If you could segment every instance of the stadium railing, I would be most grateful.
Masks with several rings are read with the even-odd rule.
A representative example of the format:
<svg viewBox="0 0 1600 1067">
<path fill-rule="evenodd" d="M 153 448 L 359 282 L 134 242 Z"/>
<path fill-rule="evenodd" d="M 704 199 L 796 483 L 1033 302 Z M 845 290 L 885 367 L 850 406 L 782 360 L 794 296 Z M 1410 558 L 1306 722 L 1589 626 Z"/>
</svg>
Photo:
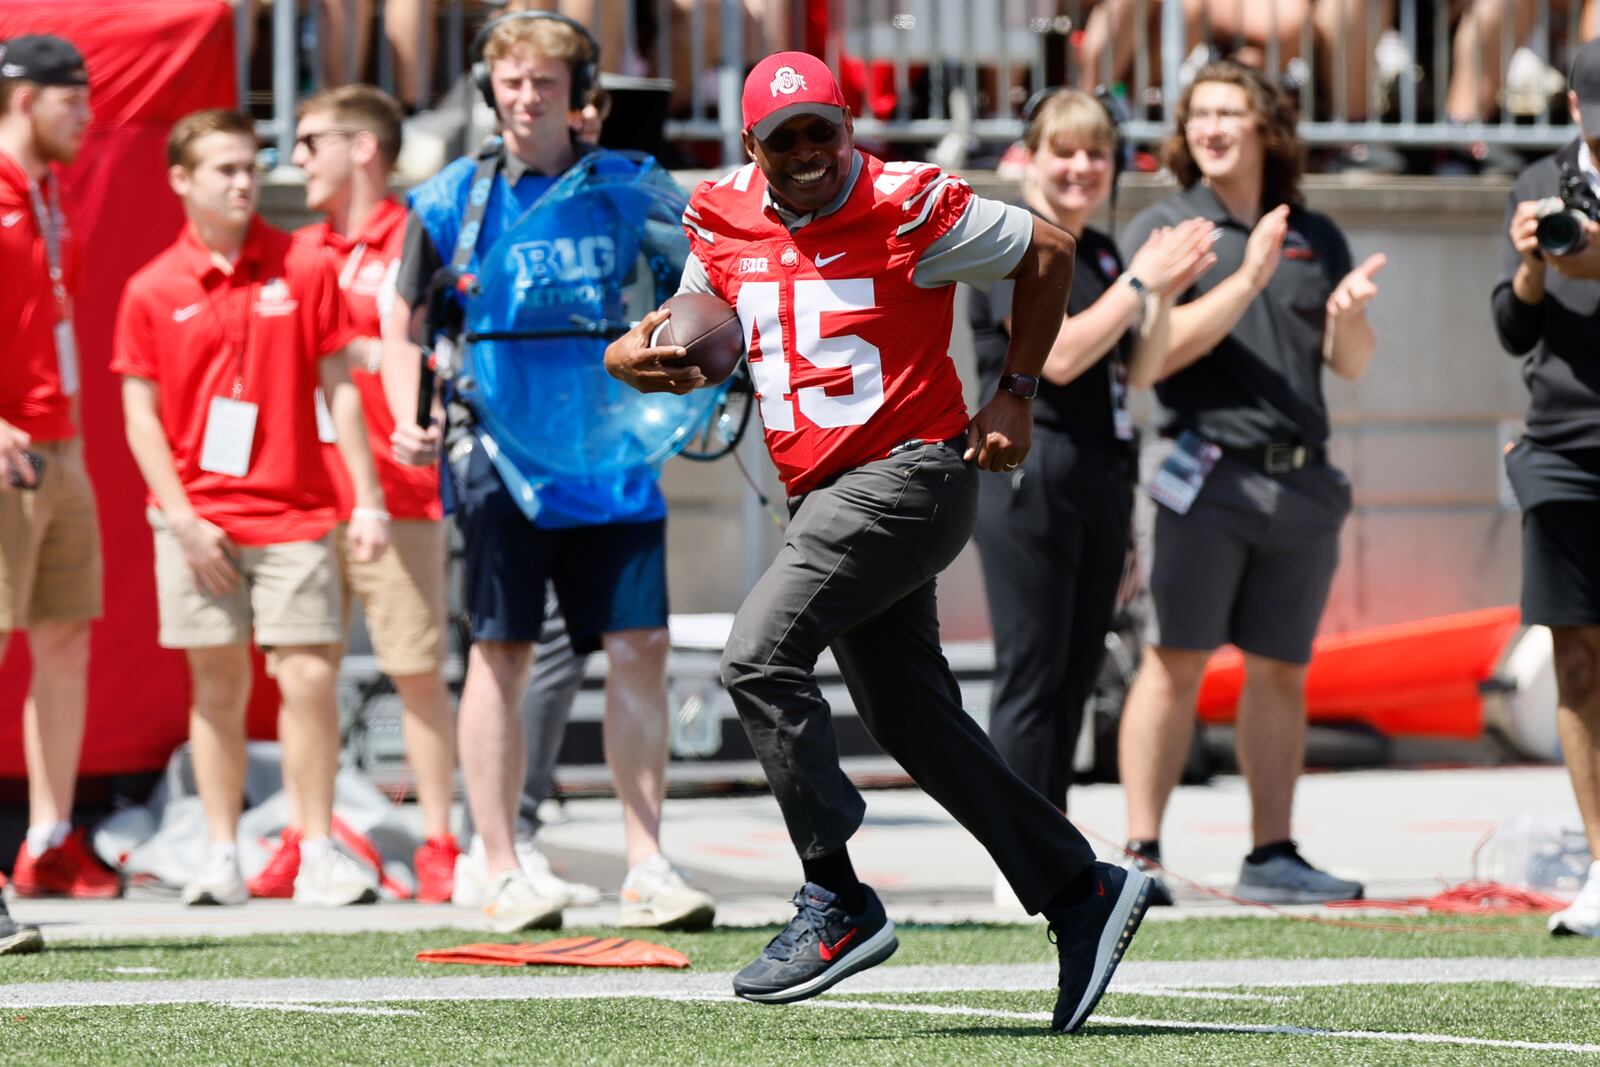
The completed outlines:
<svg viewBox="0 0 1600 1067">
<path fill-rule="evenodd" d="M 1003 144 L 1020 135 L 1020 105 L 1037 86 L 1100 82 L 1122 99 L 1129 115 L 1125 133 L 1138 142 L 1155 142 L 1169 130 L 1173 95 L 1163 87 L 1183 84 L 1201 58 L 1230 54 L 1243 42 L 1216 32 L 1208 14 L 1260 4 L 1261 0 L 866 0 L 755 0 L 755 6 L 784 4 L 776 21 L 787 24 L 790 48 L 816 44 L 852 93 L 866 96 L 856 128 L 865 137 L 927 144 L 954 135 Z M 1395 0 L 1392 24 L 1384 25 L 1383 5 L 1371 0 L 1341 0 L 1366 20 L 1366 41 L 1376 42 L 1370 114 L 1354 120 L 1344 112 L 1347 36 L 1315 42 L 1310 18 L 1299 29 L 1298 47 L 1289 47 L 1276 25 L 1256 50 L 1264 66 L 1297 94 L 1303 137 L 1312 144 L 1380 143 L 1400 147 L 1451 146 L 1474 142 L 1526 149 L 1550 148 L 1571 137 L 1559 80 L 1581 27 L 1579 0 L 1467 0 L 1464 16 L 1452 16 L 1452 0 Z M 694 73 L 664 131 L 667 138 L 721 143 L 725 161 L 739 161 L 739 95 L 744 71 L 757 57 L 745 54 L 747 0 L 595 0 L 591 28 L 601 37 L 606 19 L 620 20 L 621 51 L 657 77 L 685 67 Z M 320 3 L 343 3 L 354 13 L 355 0 L 276 1 L 256 45 L 272 53 L 270 107 L 258 107 L 264 140 L 288 156 L 299 95 L 320 87 Z M 431 5 L 432 34 L 421 42 L 421 99 L 431 100 L 434 78 L 453 85 L 466 68 L 466 43 L 479 23 L 503 9 L 482 0 L 416 0 Z M 1445 101 L 1452 76 L 1478 77 L 1479 72 L 1458 69 L 1451 52 L 1462 17 L 1477 17 L 1485 44 L 1468 57 L 1468 66 L 1495 59 L 1498 115 L 1448 121 Z M 1133 38 L 1127 71 L 1112 70 L 1110 44 L 1095 56 L 1080 55 L 1084 26 L 1097 6 L 1132 12 L 1109 40 Z M 381 26 L 383 2 L 372 3 L 378 83 L 393 90 L 394 60 Z M 624 15 L 643 12 L 659 29 L 642 55 L 637 20 Z M 240 54 L 240 102 L 250 100 L 250 58 Z M 674 56 L 673 20 L 687 30 L 688 55 Z M 1192 33 L 1185 8 L 1200 12 Z M 608 54 L 605 67 L 618 70 L 620 57 Z M 1085 78 L 1082 65 L 1098 66 L 1097 77 Z M 247 5 L 238 7 L 242 42 Z M 1519 40 L 1515 24 L 1523 20 L 1530 26 Z M 1503 12 L 1495 24 L 1485 22 L 1491 10 Z M 1262 9 L 1271 23 L 1276 3 Z"/>
</svg>

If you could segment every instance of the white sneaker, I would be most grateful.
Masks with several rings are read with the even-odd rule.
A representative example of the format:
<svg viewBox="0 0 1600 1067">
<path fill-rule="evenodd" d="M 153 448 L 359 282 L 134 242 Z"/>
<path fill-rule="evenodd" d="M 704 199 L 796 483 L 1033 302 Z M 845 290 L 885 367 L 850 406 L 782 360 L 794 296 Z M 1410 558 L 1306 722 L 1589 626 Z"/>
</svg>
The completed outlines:
<svg viewBox="0 0 1600 1067">
<path fill-rule="evenodd" d="M 249 898 L 249 893 L 241 874 L 236 855 L 214 854 L 209 856 L 202 871 L 183 888 L 182 900 L 185 905 L 196 906 L 218 905 L 223 906 L 236 906 L 245 904 Z"/>
<path fill-rule="evenodd" d="M 549 861 L 537 847 L 535 839 L 518 837 L 514 846 L 520 866 L 539 895 L 547 899 L 560 900 L 563 906 L 589 906 L 599 902 L 601 894 L 597 887 L 583 883 L 565 881 L 553 873 Z M 481 907 L 488 901 L 490 885 L 486 852 L 481 837 L 475 836 L 469 848 L 457 862 L 453 902 L 467 907 Z"/>
<path fill-rule="evenodd" d="M 294 882 L 294 903 L 301 906 L 332 907 L 375 903 L 379 895 L 379 883 L 376 873 L 330 841 L 325 849 L 308 848 L 302 843 L 300 868 Z"/>
<path fill-rule="evenodd" d="M 709 895 L 690 886 L 683 875 L 663 855 L 657 854 L 630 873 L 621 891 L 620 927 L 629 928 L 682 929 L 702 929 L 711 926 L 715 915 L 715 904 Z"/>
<path fill-rule="evenodd" d="M 567 906 L 589 906 L 599 903 L 601 896 L 599 888 L 586 883 L 566 881 L 554 873 L 548 858 L 537 848 L 536 839 L 518 837 L 514 847 L 520 866 L 536 890 L 542 895 L 549 898 L 562 898 Z"/>
<path fill-rule="evenodd" d="M 489 901 L 481 909 L 495 932 L 508 934 L 530 929 L 555 929 L 561 926 L 563 901 L 541 896 L 521 870 L 503 871 L 495 878 L 490 888 Z"/>
<path fill-rule="evenodd" d="M 1551 915 L 1548 922 L 1548 930 L 1555 935 L 1577 935 L 1600 939 L 1600 860 L 1591 864 L 1586 880 L 1577 897 L 1567 908 Z"/>
<path fill-rule="evenodd" d="M 452 903 L 463 907 L 480 908 L 487 902 L 490 880 L 488 872 L 486 852 L 481 838 L 475 835 L 468 849 L 463 852 L 456 862 Z"/>
</svg>

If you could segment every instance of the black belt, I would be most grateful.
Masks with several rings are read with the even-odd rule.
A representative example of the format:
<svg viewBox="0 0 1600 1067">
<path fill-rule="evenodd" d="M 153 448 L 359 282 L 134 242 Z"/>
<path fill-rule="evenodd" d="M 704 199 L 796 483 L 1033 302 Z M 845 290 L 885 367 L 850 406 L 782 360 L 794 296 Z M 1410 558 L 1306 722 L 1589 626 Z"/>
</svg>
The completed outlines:
<svg viewBox="0 0 1600 1067">
<path fill-rule="evenodd" d="M 1324 446 L 1291 443 L 1276 443 L 1261 446 L 1241 447 L 1221 445 L 1224 455 L 1257 468 L 1268 474 L 1279 474 L 1292 472 L 1314 464 L 1324 463 L 1328 455 Z"/>
</svg>

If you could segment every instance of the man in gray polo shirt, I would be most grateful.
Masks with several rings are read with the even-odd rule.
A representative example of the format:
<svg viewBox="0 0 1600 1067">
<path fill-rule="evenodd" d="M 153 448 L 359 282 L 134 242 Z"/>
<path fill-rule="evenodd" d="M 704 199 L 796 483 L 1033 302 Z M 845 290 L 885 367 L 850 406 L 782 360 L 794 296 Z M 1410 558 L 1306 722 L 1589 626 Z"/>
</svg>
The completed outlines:
<svg viewBox="0 0 1600 1067">
<path fill-rule="evenodd" d="M 1147 488 L 1157 505 L 1149 563 L 1153 606 L 1145 658 L 1124 710 L 1119 748 L 1121 777 L 1129 802 L 1129 851 L 1158 863 L 1160 822 L 1189 746 L 1198 689 L 1210 653 L 1227 642 L 1244 652 L 1247 678 L 1238 709 L 1237 753 L 1251 792 L 1253 848 L 1243 864 L 1235 895 L 1262 902 L 1297 903 L 1360 897 L 1363 886 L 1322 873 L 1301 858 L 1290 836 L 1291 807 L 1305 745 L 1304 674 L 1337 561 L 1339 528 L 1350 507 L 1349 483 L 1326 459 L 1328 424 L 1321 382 L 1324 365 L 1350 380 L 1364 373 L 1376 344 L 1364 307 L 1378 291 L 1372 279 L 1385 260 L 1375 255 L 1353 270 L 1347 242 L 1332 220 L 1301 208 L 1298 183 L 1303 155 L 1287 96 L 1258 71 L 1228 62 L 1202 69 L 1179 104 L 1178 129 L 1167 146 L 1167 162 L 1184 190 L 1140 214 L 1123 234 L 1124 248 L 1137 249 L 1156 228 L 1199 216 L 1217 224 L 1216 263 L 1172 311 L 1168 353 L 1155 389 L 1166 413 L 1160 432 L 1174 443 Z"/>
</svg>

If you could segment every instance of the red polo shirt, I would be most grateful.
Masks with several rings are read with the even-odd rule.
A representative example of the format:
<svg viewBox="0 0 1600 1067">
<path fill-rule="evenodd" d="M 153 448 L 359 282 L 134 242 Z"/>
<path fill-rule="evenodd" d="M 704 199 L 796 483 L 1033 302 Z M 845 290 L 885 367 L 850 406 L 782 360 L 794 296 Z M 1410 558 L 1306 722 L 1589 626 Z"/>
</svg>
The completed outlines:
<svg viewBox="0 0 1600 1067">
<path fill-rule="evenodd" d="M 197 514 L 220 527 L 240 545 L 259 545 L 318 539 L 334 526 L 334 495 L 317 434 L 315 393 L 319 383 L 319 360 L 339 352 L 355 338 L 331 263 L 319 252 L 255 218 L 231 275 L 220 270 L 191 228 L 131 278 L 123 294 L 115 336 L 112 372 L 151 380 L 157 384 L 161 417 L 181 482 Z M 241 477 L 203 471 L 199 461 L 212 399 L 232 397 L 238 381 L 238 399 L 258 405 L 249 470 Z"/>
<path fill-rule="evenodd" d="M 392 197 L 380 202 L 357 235 L 336 234 L 325 221 L 297 229 L 295 237 L 321 249 L 330 256 L 355 329 L 367 339 L 380 338 L 382 317 L 389 305 L 404 241 L 407 213 L 403 205 Z M 438 469 L 401 464 L 393 459 L 390 439 L 396 427 L 379 376 L 354 366 L 350 373 L 361 394 L 370 445 L 389 513 L 396 519 L 422 520 L 442 518 Z M 339 521 L 348 521 L 354 506 L 354 487 L 336 446 L 324 445 L 324 456 L 335 487 Z"/>
<path fill-rule="evenodd" d="M 0 360 L 0 417 L 40 441 L 62 440 L 76 436 L 71 399 L 63 394 L 53 328 L 71 309 L 58 306 L 49 274 L 46 244 L 35 213 L 26 173 L 10 156 L 0 152 L 0 336 L 5 355 Z M 69 225 L 62 235 L 63 281 L 69 294 L 76 293 L 81 277 L 81 255 Z M 40 190 L 48 210 L 51 184 L 59 184 L 59 176 L 53 169 Z M 63 213 L 70 220 L 70 206 L 59 192 Z"/>
</svg>

